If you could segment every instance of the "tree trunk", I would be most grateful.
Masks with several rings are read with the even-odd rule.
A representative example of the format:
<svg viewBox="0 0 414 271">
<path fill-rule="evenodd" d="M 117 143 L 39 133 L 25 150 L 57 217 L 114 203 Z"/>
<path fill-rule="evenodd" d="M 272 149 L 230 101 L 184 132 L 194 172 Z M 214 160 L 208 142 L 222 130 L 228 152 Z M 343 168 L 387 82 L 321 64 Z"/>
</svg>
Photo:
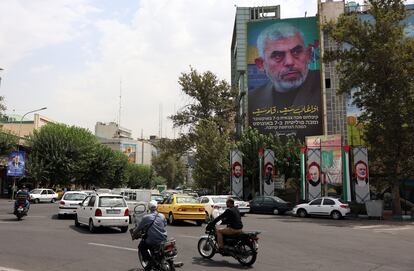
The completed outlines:
<svg viewBox="0 0 414 271">
<path fill-rule="evenodd" d="M 399 180 L 395 180 L 393 181 L 392 190 L 392 201 L 393 215 L 396 216 L 400 216 L 401 214 L 401 210 L 400 193 L 399 184 Z"/>
</svg>

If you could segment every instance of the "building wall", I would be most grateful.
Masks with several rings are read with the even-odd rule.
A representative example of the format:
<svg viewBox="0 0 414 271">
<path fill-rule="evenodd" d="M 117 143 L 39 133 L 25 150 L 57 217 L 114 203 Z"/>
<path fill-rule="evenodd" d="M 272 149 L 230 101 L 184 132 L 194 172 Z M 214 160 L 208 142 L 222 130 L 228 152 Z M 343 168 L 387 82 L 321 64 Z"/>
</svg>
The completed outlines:
<svg viewBox="0 0 414 271">
<path fill-rule="evenodd" d="M 114 138 L 120 138 L 118 137 L 125 138 L 131 138 L 132 132 L 131 130 L 121 127 L 119 127 L 117 123 L 113 122 L 107 123 L 97 122 L 95 126 L 95 134 L 97 137 L 109 139 Z"/>
</svg>

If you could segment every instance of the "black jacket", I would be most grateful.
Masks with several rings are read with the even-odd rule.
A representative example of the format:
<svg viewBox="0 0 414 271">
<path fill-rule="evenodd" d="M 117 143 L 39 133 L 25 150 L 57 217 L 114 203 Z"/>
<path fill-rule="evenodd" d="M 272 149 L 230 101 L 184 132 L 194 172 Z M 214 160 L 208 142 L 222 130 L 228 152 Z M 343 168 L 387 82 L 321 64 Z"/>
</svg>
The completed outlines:
<svg viewBox="0 0 414 271">
<path fill-rule="evenodd" d="M 212 225 L 213 223 L 215 225 L 218 221 L 222 220 L 228 227 L 235 229 L 242 229 L 243 227 L 242 220 L 241 222 L 241 217 L 239 211 L 237 207 L 233 207 L 225 210 L 225 212 L 212 221 Z"/>
</svg>

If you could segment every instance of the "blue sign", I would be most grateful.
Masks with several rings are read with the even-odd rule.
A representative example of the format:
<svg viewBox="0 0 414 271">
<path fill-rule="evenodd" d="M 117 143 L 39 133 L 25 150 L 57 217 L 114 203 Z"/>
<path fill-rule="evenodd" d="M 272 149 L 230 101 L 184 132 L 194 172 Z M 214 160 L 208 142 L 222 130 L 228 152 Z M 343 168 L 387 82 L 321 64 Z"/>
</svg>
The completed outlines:
<svg viewBox="0 0 414 271">
<path fill-rule="evenodd" d="M 21 151 L 14 151 L 12 152 L 11 152 L 8 158 L 7 167 L 7 176 L 12 176 L 19 177 L 24 176 L 25 162 L 25 152 Z"/>
</svg>

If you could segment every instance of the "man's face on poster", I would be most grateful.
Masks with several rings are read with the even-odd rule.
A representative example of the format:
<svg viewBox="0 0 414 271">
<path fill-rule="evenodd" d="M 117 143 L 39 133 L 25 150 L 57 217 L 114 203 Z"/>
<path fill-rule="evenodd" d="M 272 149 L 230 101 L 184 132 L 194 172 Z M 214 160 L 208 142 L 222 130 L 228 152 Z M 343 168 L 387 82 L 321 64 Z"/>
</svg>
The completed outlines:
<svg viewBox="0 0 414 271">
<path fill-rule="evenodd" d="M 319 179 L 319 170 L 317 166 L 311 166 L 309 169 L 309 171 L 310 179 L 315 182 L 317 182 Z"/>
<path fill-rule="evenodd" d="M 265 40 L 263 51 L 264 55 L 256 61 L 257 66 L 265 71 L 266 75 L 273 84 L 277 91 L 282 92 L 286 92 L 299 87 L 303 84 L 306 79 L 308 72 L 308 65 L 310 62 L 310 50 L 304 46 L 304 42 L 299 33 L 296 33 L 294 36 L 283 38 L 276 40 Z"/>
<path fill-rule="evenodd" d="M 367 176 L 367 170 L 366 165 L 362 163 L 358 163 L 356 166 L 356 170 L 357 178 L 361 180 L 366 180 Z"/>
<path fill-rule="evenodd" d="M 235 165 L 234 168 L 233 175 L 238 178 L 240 178 L 242 174 L 242 169 L 240 165 Z"/>
<path fill-rule="evenodd" d="M 272 176 L 273 170 L 273 166 L 271 165 L 270 165 L 266 166 L 266 168 L 265 175 L 268 176 Z"/>
</svg>

